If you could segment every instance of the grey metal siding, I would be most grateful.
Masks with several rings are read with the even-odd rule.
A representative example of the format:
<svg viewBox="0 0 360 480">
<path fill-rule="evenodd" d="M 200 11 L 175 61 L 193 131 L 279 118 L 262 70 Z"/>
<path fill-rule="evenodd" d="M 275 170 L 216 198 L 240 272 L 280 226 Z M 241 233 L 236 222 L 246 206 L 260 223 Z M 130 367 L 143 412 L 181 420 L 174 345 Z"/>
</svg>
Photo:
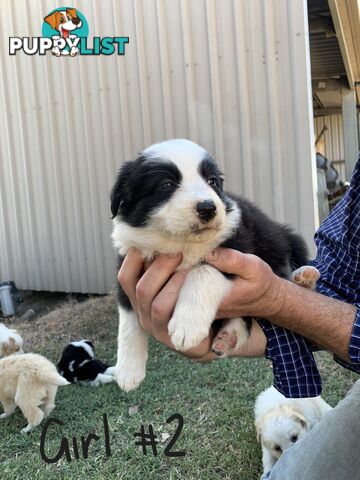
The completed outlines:
<svg viewBox="0 0 360 480">
<path fill-rule="evenodd" d="M 114 283 L 114 252 L 109 238 L 111 227 L 109 207 L 109 193 L 115 173 L 119 166 L 149 144 L 171 137 L 187 137 L 203 145 L 216 157 L 227 177 L 227 187 L 252 199 L 275 219 L 292 224 L 310 243 L 317 222 L 316 179 L 313 151 L 313 135 L 306 0 L 127 0 L 77 1 L 75 5 L 88 19 L 91 36 L 130 36 L 125 57 L 109 56 L 64 58 L 18 55 L 10 57 L 7 50 L 9 36 L 41 35 L 42 18 L 57 5 L 49 0 L 4 0 L 3 10 L 8 14 L 0 16 L 1 43 L 0 128 L 0 280 L 14 279 L 20 288 L 105 293 Z"/>
</svg>

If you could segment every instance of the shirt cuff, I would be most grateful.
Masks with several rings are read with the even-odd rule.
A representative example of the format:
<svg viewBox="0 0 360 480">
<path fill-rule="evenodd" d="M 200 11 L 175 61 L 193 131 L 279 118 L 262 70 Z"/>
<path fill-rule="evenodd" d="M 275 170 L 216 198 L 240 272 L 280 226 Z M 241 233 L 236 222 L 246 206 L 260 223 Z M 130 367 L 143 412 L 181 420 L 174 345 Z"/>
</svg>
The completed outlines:
<svg viewBox="0 0 360 480">
<path fill-rule="evenodd" d="M 258 322 L 267 338 L 267 344 L 265 354 L 266 358 L 272 361 L 274 377 L 274 387 L 287 398 L 297 398 L 314 397 L 321 394 L 322 386 L 321 378 L 312 352 L 316 349 L 313 344 L 303 337 L 281 327 L 276 326 L 267 320 L 259 318 Z"/>
<path fill-rule="evenodd" d="M 360 307 L 357 305 L 357 310 L 353 327 L 351 336 L 350 338 L 348 351 L 349 355 L 350 362 L 346 362 L 336 356 L 334 356 L 335 361 L 344 367 L 357 373 L 360 373 Z"/>
</svg>

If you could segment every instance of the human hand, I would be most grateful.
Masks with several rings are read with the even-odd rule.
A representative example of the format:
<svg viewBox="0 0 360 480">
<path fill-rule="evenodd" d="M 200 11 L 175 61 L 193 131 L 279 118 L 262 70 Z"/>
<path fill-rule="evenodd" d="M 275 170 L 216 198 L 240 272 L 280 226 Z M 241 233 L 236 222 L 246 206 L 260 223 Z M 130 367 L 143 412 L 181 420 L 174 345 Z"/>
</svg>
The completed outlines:
<svg viewBox="0 0 360 480">
<path fill-rule="evenodd" d="M 233 285 L 230 291 L 223 300 L 218 310 L 216 318 L 233 318 L 245 316 L 269 318 L 276 316 L 281 309 L 284 302 L 284 297 L 283 280 L 273 273 L 269 265 L 256 256 L 251 254 L 245 254 L 235 250 L 226 248 L 218 248 L 206 256 L 206 261 L 219 270 L 223 272 L 235 275 L 233 279 Z"/>
<path fill-rule="evenodd" d="M 157 340 L 171 349 L 175 349 L 168 334 L 168 324 L 174 310 L 178 296 L 187 274 L 187 270 L 175 271 L 182 261 L 182 255 L 158 255 L 150 265 L 145 265 L 139 251 L 132 247 L 127 254 L 118 274 L 118 280 L 128 297 L 138 317 L 143 329 Z M 214 358 L 211 347 L 214 334 L 211 329 L 208 337 L 201 342 L 198 346 L 183 353 L 188 357 L 201 361 L 207 361 Z"/>
</svg>

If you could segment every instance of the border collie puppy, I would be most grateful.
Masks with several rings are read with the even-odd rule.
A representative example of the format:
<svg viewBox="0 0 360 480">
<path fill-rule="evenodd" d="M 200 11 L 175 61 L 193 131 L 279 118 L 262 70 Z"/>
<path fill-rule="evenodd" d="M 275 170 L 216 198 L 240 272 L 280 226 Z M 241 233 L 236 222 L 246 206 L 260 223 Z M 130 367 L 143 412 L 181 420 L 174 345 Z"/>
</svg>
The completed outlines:
<svg viewBox="0 0 360 480">
<path fill-rule="evenodd" d="M 151 260 L 159 253 L 182 253 L 184 259 L 178 269 L 193 267 L 187 276 L 168 327 L 172 342 L 177 350 L 185 351 L 198 345 L 208 334 L 219 305 L 231 287 L 232 281 L 216 269 L 204 262 L 204 256 L 214 248 L 222 246 L 257 255 L 270 265 L 274 272 L 281 277 L 290 278 L 292 271 L 308 262 L 307 253 L 304 241 L 287 227 L 273 222 L 248 200 L 223 192 L 223 178 L 215 162 L 204 148 L 186 139 L 175 139 L 152 145 L 143 151 L 136 160 L 125 163 L 120 170 L 111 194 L 111 210 L 113 217 L 113 243 L 119 254 L 119 267 L 130 247 L 139 248 L 145 260 Z M 117 366 L 115 376 L 120 387 L 126 391 L 136 388 L 145 377 L 147 354 L 147 335 L 142 328 L 126 294 L 119 285 L 118 295 L 120 320 L 119 325 Z M 217 349 L 217 343 L 213 344 L 214 352 L 220 356 L 228 354 L 239 348 L 248 338 L 251 320 L 236 319 L 224 324 L 220 331 L 223 348 Z M 317 270 L 307 266 L 301 273 L 299 283 L 316 282 Z M 236 338 L 235 344 L 226 343 L 227 337 L 232 338 Z"/>
<path fill-rule="evenodd" d="M 75 383 L 79 381 L 86 382 L 93 386 L 97 387 L 103 384 L 109 383 L 114 380 L 114 376 L 115 368 L 110 366 L 95 358 L 93 343 L 87 340 L 81 340 L 69 343 L 63 351 L 57 366 L 59 373 L 71 383 Z"/>
</svg>

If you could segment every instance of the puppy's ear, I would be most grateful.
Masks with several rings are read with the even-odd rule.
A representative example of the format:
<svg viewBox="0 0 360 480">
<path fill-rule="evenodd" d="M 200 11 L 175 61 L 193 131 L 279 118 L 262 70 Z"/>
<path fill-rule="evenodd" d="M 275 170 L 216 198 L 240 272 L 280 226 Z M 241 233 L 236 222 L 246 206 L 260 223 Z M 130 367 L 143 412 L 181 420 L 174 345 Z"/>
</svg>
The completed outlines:
<svg viewBox="0 0 360 480">
<path fill-rule="evenodd" d="M 76 9 L 72 8 L 67 8 L 66 11 L 68 14 L 69 12 L 72 18 L 77 18 L 77 13 Z"/>
<path fill-rule="evenodd" d="M 133 162 L 127 162 L 123 164 L 118 173 L 117 178 L 110 194 L 112 219 L 117 216 L 120 207 L 127 202 L 130 198 L 131 190 L 129 185 L 131 174 L 133 170 Z"/>
<path fill-rule="evenodd" d="M 307 430 L 309 429 L 309 424 L 305 417 L 302 414 L 298 413 L 294 413 L 291 417 L 292 420 L 295 421 L 301 425 L 301 427 Z"/>
<path fill-rule="evenodd" d="M 59 23 L 59 12 L 57 11 L 53 13 L 44 18 L 44 21 L 50 25 L 51 27 L 52 28 L 56 30 L 58 28 L 56 28 Z"/>
</svg>

